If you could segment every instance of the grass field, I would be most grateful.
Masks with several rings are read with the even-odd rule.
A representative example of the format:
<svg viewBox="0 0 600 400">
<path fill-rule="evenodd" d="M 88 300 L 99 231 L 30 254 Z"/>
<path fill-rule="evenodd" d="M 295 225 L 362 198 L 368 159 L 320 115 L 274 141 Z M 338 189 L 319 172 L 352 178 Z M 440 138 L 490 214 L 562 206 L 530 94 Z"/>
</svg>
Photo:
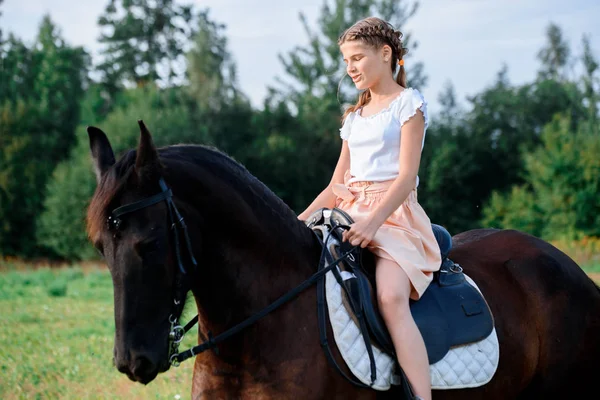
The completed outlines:
<svg viewBox="0 0 600 400">
<path fill-rule="evenodd" d="M 106 269 L 73 267 L 66 269 L 56 269 L 43 268 L 30 271 L 0 271 L 0 399 L 186 399 L 190 397 L 193 360 L 189 360 L 177 368 L 173 368 L 146 386 L 129 381 L 125 375 L 119 373 L 112 365 L 112 351 L 114 330 L 112 284 L 110 276 Z M 193 334 L 184 339 L 182 349 L 194 344 Z M 185 310 L 188 317 L 194 310 Z"/>
<path fill-rule="evenodd" d="M 188 399 L 190 395 L 193 361 L 189 360 L 177 368 L 173 368 L 146 386 L 129 381 L 125 375 L 118 373 L 112 364 L 112 352 L 114 328 L 113 315 L 112 282 L 109 274 L 105 268 L 89 267 L 46 268 L 0 271 L 0 400 L 25 399 Z M 584 268 L 600 283 L 600 264 L 590 264 Z M 194 345 L 194 335 L 188 335 L 182 344 L 181 349 Z M 194 309 L 188 308 L 184 313 L 185 321 L 193 315 Z"/>
</svg>

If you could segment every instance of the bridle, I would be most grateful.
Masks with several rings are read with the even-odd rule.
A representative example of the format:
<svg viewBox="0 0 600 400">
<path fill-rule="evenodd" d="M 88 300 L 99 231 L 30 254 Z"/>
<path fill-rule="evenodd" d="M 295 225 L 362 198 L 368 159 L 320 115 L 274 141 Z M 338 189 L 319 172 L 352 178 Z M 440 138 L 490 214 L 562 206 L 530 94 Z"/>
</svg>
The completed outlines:
<svg viewBox="0 0 600 400">
<path fill-rule="evenodd" d="M 209 332 L 207 337 L 201 344 L 180 353 L 178 347 L 184 336 L 198 321 L 198 314 L 184 326 L 178 325 L 178 316 L 180 316 L 188 289 L 183 278 L 196 272 L 197 268 L 197 262 L 193 254 L 191 243 L 184 219 L 176 207 L 171 190 L 161 177 L 159 181 L 161 192 L 147 198 L 116 208 L 107 219 L 107 223 L 111 229 L 118 229 L 122 222 L 121 217 L 165 200 L 169 214 L 169 223 L 173 232 L 176 258 L 179 269 L 176 280 L 174 302 L 174 312 L 169 316 L 170 328 L 168 339 L 168 346 L 169 350 L 168 357 L 170 364 L 176 367 L 184 360 L 211 349 L 218 351 L 217 344 L 236 334 L 294 298 L 303 291 L 314 284 L 322 278 L 338 264 L 348 257 L 352 257 L 352 252 L 357 248 L 354 247 L 327 265 L 326 246 L 322 247 L 318 269 L 316 273 L 269 305 L 243 321 L 215 337 Z M 179 228 L 182 231 L 186 248 L 192 267 L 192 271 L 187 271 L 182 260 L 180 235 Z M 335 228 L 349 228 L 341 225 Z M 322 243 L 328 243 L 326 238 Z M 330 235 L 335 231 L 333 230 L 328 234 Z"/>
<path fill-rule="evenodd" d="M 197 262 L 194 256 L 188 230 L 183 217 L 177 208 L 173 199 L 172 191 L 161 178 L 158 182 L 162 192 L 150 197 L 116 208 L 106 220 L 110 230 L 118 230 L 122 223 L 123 216 L 164 201 L 167 205 L 170 229 L 173 233 L 174 247 L 179 272 L 176 276 L 174 303 L 174 311 L 169 317 L 170 328 L 168 345 L 169 349 L 168 357 L 171 364 L 174 364 L 174 357 L 178 352 L 178 346 L 187 331 L 193 327 L 198 320 L 197 314 L 184 328 L 178 324 L 178 317 L 181 313 L 185 302 L 185 297 L 188 291 L 185 284 L 183 277 L 196 271 L 197 267 Z M 183 235 L 188 257 L 192 266 L 192 271 L 187 271 L 184 265 L 182 258 L 180 240 L 180 230 Z"/>
<path fill-rule="evenodd" d="M 183 264 L 179 247 L 179 234 L 178 227 L 182 229 L 184 236 L 186 245 L 191 262 L 194 268 L 197 268 L 197 262 L 193 254 L 192 248 L 186 225 L 183 218 L 177 208 L 173 200 L 172 190 L 167 186 L 162 177 L 159 181 L 159 185 L 161 189 L 160 193 L 136 202 L 121 206 L 113 210 L 107 221 L 109 228 L 118 229 L 122 222 L 122 216 L 147 207 L 158 203 L 162 201 L 166 201 L 169 214 L 169 222 L 174 233 L 175 249 L 179 269 L 184 276 L 186 272 Z"/>
</svg>

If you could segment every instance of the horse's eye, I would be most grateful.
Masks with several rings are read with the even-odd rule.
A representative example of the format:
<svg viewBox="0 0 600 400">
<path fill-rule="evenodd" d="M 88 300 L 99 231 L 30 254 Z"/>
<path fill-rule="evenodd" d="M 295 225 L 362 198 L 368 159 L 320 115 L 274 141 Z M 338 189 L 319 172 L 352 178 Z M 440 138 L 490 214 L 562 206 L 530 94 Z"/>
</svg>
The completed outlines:
<svg viewBox="0 0 600 400">
<path fill-rule="evenodd" d="M 139 242 L 134 245 L 135 249 L 137 253 L 141 256 L 145 258 L 156 253 L 160 248 L 160 241 L 155 238 L 151 239 L 147 239 Z"/>
<path fill-rule="evenodd" d="M 123 226 L 123 220 L 120 218 L 114 218 L 112 216 L 108 217 L 106 221 L 106 225 L 108 226 L 108 230 L 114 233 L 119 231 Z"/>
</svg>

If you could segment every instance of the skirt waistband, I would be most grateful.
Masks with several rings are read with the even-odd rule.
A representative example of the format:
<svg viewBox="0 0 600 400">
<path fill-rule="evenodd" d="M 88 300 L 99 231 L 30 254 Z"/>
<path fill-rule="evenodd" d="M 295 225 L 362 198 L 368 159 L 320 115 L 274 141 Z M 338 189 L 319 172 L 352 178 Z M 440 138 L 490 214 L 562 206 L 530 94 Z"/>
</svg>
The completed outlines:
<svg viewBox="0 0 600 400">
<path fill-rule="evenodd" d="M 376 182 L 372 181 L 356 181 L 348 184 L 348 181 L 351 177 L 349 171 L 346 171 L 343 184 L 340 183 L 332 185 L 332 190 L 335 195 L 345 201 L 355 201 L 353 200 L 363 201 L 368 198 L 380 198 L 384 196 L 390 186 L 393 184 L 394 180 L 380 181 Z M 406 201 L 416 201 L 417 197 L 416 188 L 409 193 Z"/>
</svg>

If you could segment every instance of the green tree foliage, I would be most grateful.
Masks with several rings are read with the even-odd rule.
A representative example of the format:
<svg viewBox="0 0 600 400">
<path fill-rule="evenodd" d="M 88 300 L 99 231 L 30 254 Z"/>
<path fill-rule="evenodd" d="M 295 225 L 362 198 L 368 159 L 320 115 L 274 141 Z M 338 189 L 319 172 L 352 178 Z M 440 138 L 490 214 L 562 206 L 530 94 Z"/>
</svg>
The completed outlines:
<svg viewBox="0 0 600 400">
<path fill-rule="evenodd" d="M 227 50 L 221 26 L 210 20 L 207 12 L 201 12 L 198 19 L 198 34 L 186 56 L 189 62 L 187 73 L 188 84 L 184 86 L 172 86 L 162 89 L 154 82 L 120 92 L 116 99 L 114 109 L 104 118 L 99 118 L 98 108 L 103 106 L 100 86 L 94 86 L 82 103 L 82 120 L 99 127 L 107 133 L 117 157 L 123 152 L 136 146 L 139 139 L 139 129 L 135 120 L 143 119 L 152 133 L 157 146 L 181 143 L 201 143 L 215 146 L 231 155 L 243 163 L 252 165 L 260 172 L 262 164 L 256 157 L 256 142 L 252 123 L 253 113 L 248 101 L 240 94 L 235 81 L 235 66 Z M 79 130 L 78 144 L 67 161 L 58 166 L 49 185 L 48 196 L 44 204 L 45 211 L 39 219 L 38 241 L 62 257 L 70 260 L 92 257 L 94 253 L 85 236 L 85 210 L 95 188 L 95 180 L 90 160 L 88 138 L 82 126 Z"/>
<path fill-rule="evenodd" d="M 600 94 L 600 80 L 597 75 L 599 65 L 598 61 L 592 52 L 591 43 L 589 36 L 584 35 L 582 39 L 583 53 L 581 57 L 584 73 L 581 80 L 582 82 L 582 90 L 584 97 L 584 101 L 587 105 L 588 111 L 588 117 L 597 120 L 599 110 Z"/>
<path fill-rule="evenodd" d="M 190 23 L 193 15 L 191 6 L 178 4 L 173 0 L 110 0 L 98 22 L 103 31 L 98 41 L 104 45 L 102 63 L 97 67 L 102 75 L 102 80 L 108 92 L 113 96 L 125 83 L 140 86 L 159 80 L 169 83 L 175 78 L 182 76 L 185 70 L 182 64 L 186 44 L 193 34 Z"/>
<path fill-rule="evenodd" d="M 511 191 L 503 194 L 495 192 L 484 212 L 483 224 L 500 227 L 519 229 L 549 239 L 565 238 L 570 239 L 578 239 L 584 236 L 600 236 L 600 161 L 597 156 L 600 151 L 600 132 L 597 125 L 591 122 L 581 123 L 575 131 L 569 117 L 556 116 L 551 123 L 546 126 L 541 136 L 542 145 L 531 152 L 525 155 L 525 184 L 518 186 L 514 186 Z"/>
<path fill-rule="evenodd" d="M 49 17 L 44 16 L 35 42 L 29 47 L 11 35 L 7 41 L 2 43 L 1 59 L 3 67 L 0 73 L 2 88 L 0 100 L 0 193 L 0 222 L 0 253 L 11 255 L 40 253 L 41 249 L 36 249 L 35 236 L 35 220 L 41 209 L 47 181 L 57 163 L 66 158 L 74 142 L 74 131 L 79 119 L 79 101 L 83 94 L 89 58 L 82 48 L 68 46 L 61 37 L 60 33 Z"/>
<path fill-rule="evenodd" d="M 544 80 L 549 79 L 559 81 L 563 81 L 567 79 L 566 69 L 570 56 L 571 51 L 561 29 L 558 25 L 551 23 L 546 30 L 547 43 L 538 53 L 538 59 L 542 62 L 542 67 L 539 71 L 539 77 Z"/>
<path fill-rule="evenodd" d="M 424 208 L 429 212 L 432 219 L 447 226 L 453 232 L 481 227 L 482 209 L 494 191 L 499 192 L 511 191 L 513 186 L 523 184 L 524 156 L 541 145 L 541 133 L 557 112 L 567 115 L 574 128 L 589 115 L 583 102 L 584 97 L 577 82 L 565 80 L 561 67 L 569 61 L 549 54 L 569 55 L 571 50 L 565 47 L 559 27 L 553 26 L 549 31 L 541 71 L 555 71 L 556 73 L 541 73 L 536 81 L 518 86 L 512 85 L 507 78 L 507 68 L 503 67 L 498 73 L 495 83 L 469 99 L 471 105 L 470 110 L 462 114 L 451 109 L 441 114 L 454 115 L 453 121 L 446 117 L 432 123 L 423 155 L 423 186 L 421 190 Z"/>
<path fill-rule="evenodd" d="M 219 110 L 224 104 L 233 102 L 243 96 L 237 85 L 236 66 L 227 48 L 227 39 L 224 33 L 225 26 L 209 19 L 209 10 L 205 10 L 198 13 L 198 25 L 191 49 L 187 52 L 186 57 L 188 62 L 186 73 L 189 82 L 188 89 L 197 106 L 204 110 Z"/>
<path fill-rule="evenodd" d="M 96 182 L 91 163 L 88 136 L 83 126 L 78 129 L 78 142 L 70 157 L 57 167 L 48 186 L 48 194 L 44 202 L 44 211 L 39 218 L 37 241 L 61 257 L 72 261 L 93 256 L 93 250 L 87 241 L 85 231 L 85 214 L 88 202 L 94 193 Z M 193 142 L 195 138 L 194 130 L 191 126 L 187 107 L 178 89 L 161 90 L 151 86 L 126 91 L 123 95 L 125 106 L 117 108 L 110 113 L 99 127 L 107 133 L 117 157 L 123 152 L 131 148 L 135 148 L 139 139 L 139 129 L 136 120 L 142 118 L 153 134 L 157 146 L 178 143 Z"/>
<path fill-rule="evenodd" d="M 583 37 L 583 53 L 579 59 L 583 67 L 583 75 L 577 80 L 567 81 L 566 67 L 571 61 L 566 58 L 570 52 L 559 28 L 551 23 L 547 31 L 548 43 L 539 54 L 542 64 L 538 80 L 527 87 L 526 94 L 533 94 L 527 103 L 530 122 L 538 120 L 533 127 L 535 132 L 543 132 L 539 137 L 539 146 L 522 149 L 522 166 L 516 173 L 524 179 L 503 192 L 501 187 L 495 189 L 484 210 L 482 223 L 502 227 L 520 229 L 535 235 L 550 239 L 561 238 L 575 238 L 587 235 L 598 236 L 597 224 L 600 208 L 597 200 L 599 176 L 598 163 L 594 158 L 599 149 L 597 72 L 598 63 L 591 50 L 589 38 Z M 541 129 L 539 127 L 545 120 L 547 125 Z"/>
<path fill-rule="evenodd" d="M 295 210 L 301 211 L 329 181 L 342 145 L 338 133 L 344 106 L 356 100 L 357 92 L 346 75 L 336 40 L 346 27 L 367 15 L 379 15 L 401 29 L 417 9 L 417 2 L 384 0 L 325 0 L 315 27 L 310 27 L 302 13 L 307 42 L 280 56 L 286 74 L 269 91 L 262 110 L 254 110 L 237 82 L 235 62 L 228 50 L 224 26 L 210 19 L 208 10 L 197 11 L 172 0 L 110 0 L 100 20 L 105 57 L 98 67 L 102 79 L 96 83 L 87 78 L 90 62 L 84 50 L 67 45 L 48 17 L 44 18 L 34 44 L 30 45 L 0 31 L 0 254 L 30 256 L 45 254 L 73 260 L 96 256 L 84 233 L 85 210 L 96 185 L 90 161 L 86 125 L 100 126 L 109 136 L 117 155 L 137 144 L 139 134 L 136 119 L 144 119 L 158 144 L 197 143 L 213 145 L 237 159 Z M 452 83 L 447 83 L 439 95 L 442 112 L 432 117 L 421 162 L 419 199 L 433 222 L 444 225 L 453 233 L 483 226 L 516 228 L 546 238 L 599 235 L 598 164 L 599 64 L 588 37 L 583 36 L 581 56 L 573 57 L 559 26 L 549 25 L 546 44 L 538 54 L 540 69 L 535 81 L 516 86 L 509 81 L 507 67 L 503 67 L 492 84 L 470 98 L 467 109 L 460 108 Z M 409 86 L 420 87 L 425 84 L 422 63 L 407 62 Z M 405 33 L 405 46 L 415 50 L 417 44 Z"/>
<path fill-rule="evenodd" d="M 82 125 L 77 131 L 78 144 L 73 150 L 71 157 L 57 166 L 48 184 L 47 195 L 44 200 L 44 210 L 38 218 L 37 222 L 36 239 L 39 244 L 49 249 L 57 256 L 64 259 L 73 261 L 77 260 L 97 258 L 97 254 L 87 240 L 85 232 L 85 214 L 88 202 L 94 192 L 95 186 L 95 175 L 92 168 L 86 131 Z"/>
</svg>

